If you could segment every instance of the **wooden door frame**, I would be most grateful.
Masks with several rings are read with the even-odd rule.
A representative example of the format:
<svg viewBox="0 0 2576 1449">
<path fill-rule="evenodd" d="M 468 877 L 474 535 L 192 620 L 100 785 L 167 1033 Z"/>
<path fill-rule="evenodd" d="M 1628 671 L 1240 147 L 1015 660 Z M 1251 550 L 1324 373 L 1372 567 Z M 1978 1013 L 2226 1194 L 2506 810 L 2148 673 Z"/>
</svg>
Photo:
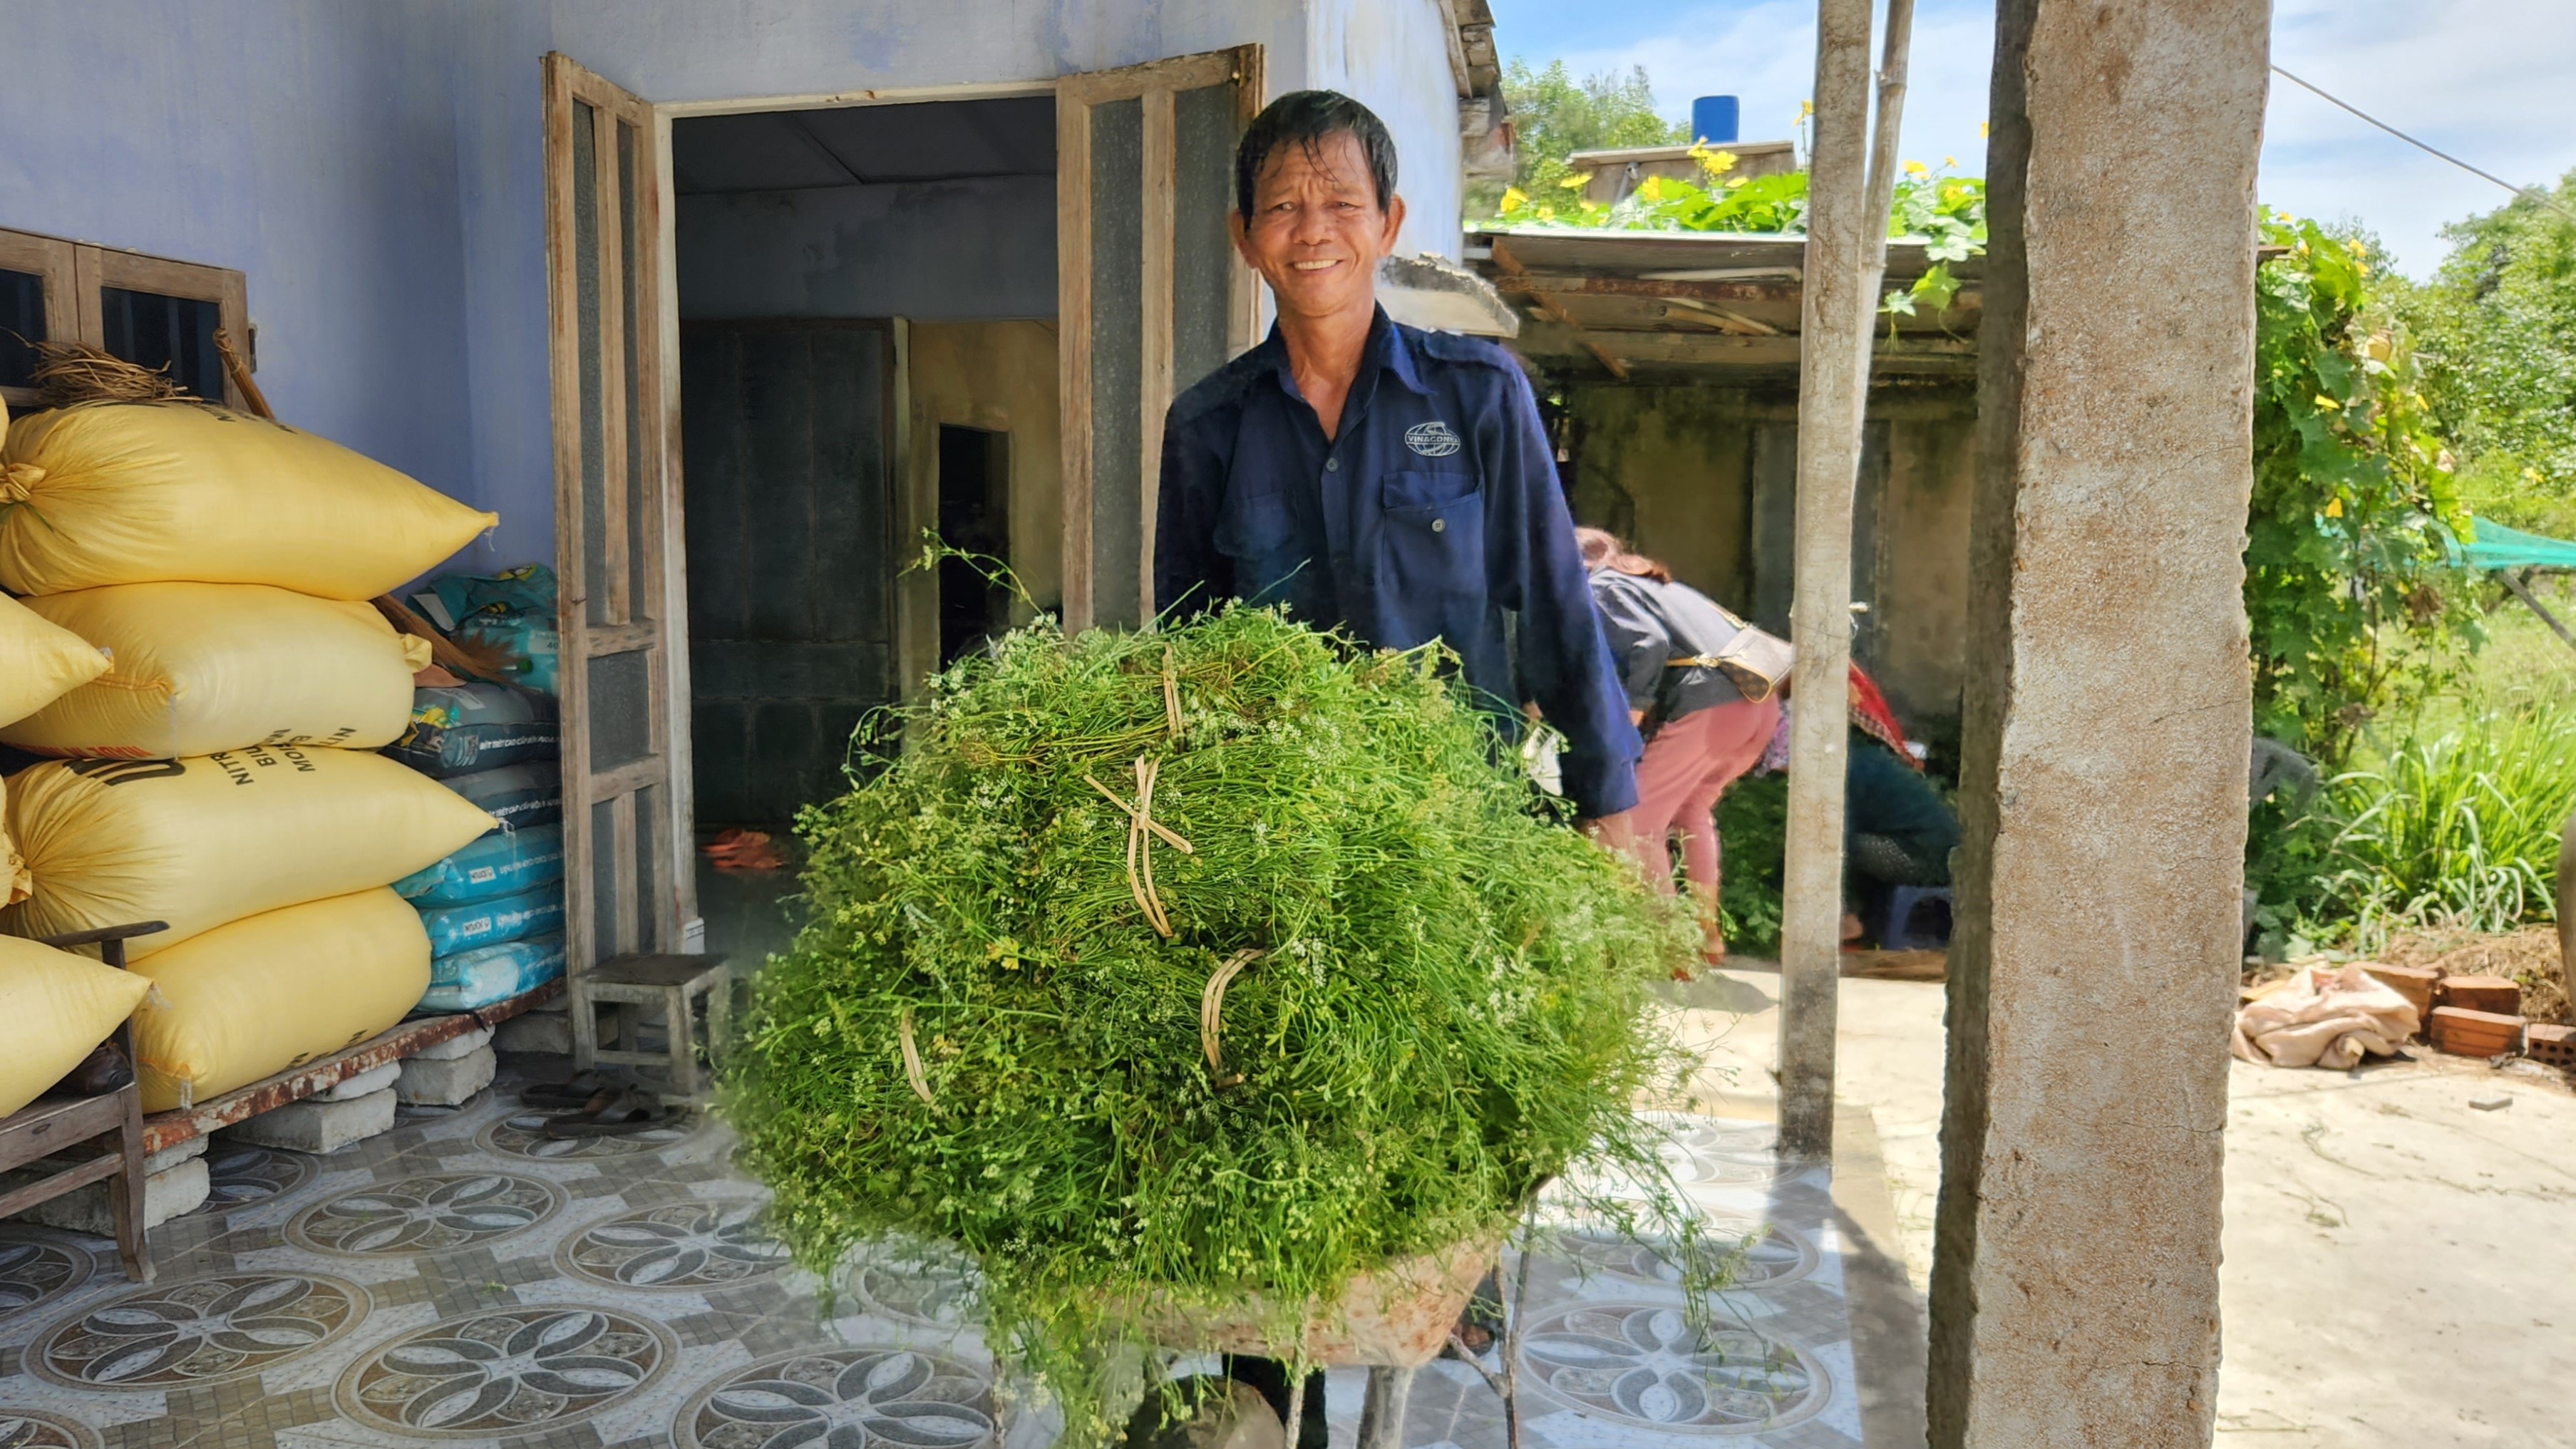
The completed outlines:
<svg viewBox="0 0 2576 1449">
<path fill-rule="evenodd" d="M 653 108 L 558 51 L 541 59 L 554 505 L 558 562 L 584 527 L 581 378 L 562 361 L 580 352 L 575 222 L 570 205 L 559 204 L 555 177 L 574 164 L 574 105 L 588 105 L 598 120 L 635 129 L 634 176 L 653 178 L 633 200 L 634 236 L 625 235 L 616 150 L 594 129 L 599 348 L 620 369 L 615 386 L 604 364 L 601 381 L 606 623 L 590 623 L 586 570 L 558 570 L 558 626 L 567 647 L 559 674 L 567 852 L 565 883 L 568 970 L 581 973 L 610 952 L 597 937 L 596 864 L 591 845 L 589 668 L 597 657 L 648 648 L 646 754 L 613 772 L 611 832 L 621 861 L 650 850 L 657 890 L 668 893 L 669 909 L 636 898 L 635 871 L 623 869 L 616 880 L 618 932 L 645 950 L 696 950 L 704 941 L 696 906 L 689 741 L 685 563 L 679 548 L 676 284 L 670 264 L 667 135 Z M 638 465 L 652 517 L 640 531 L 648 598 L 634 598 L 635 567 L 629 555 L 625 469 Z M 626 275 L 628 249 L 634 255 L 636 328 L 647 335 L 632 351 L 636 378 L 622 376 L 627 344 L 622 296 L 611 299 L 611 279 Z M 659 414 L 660 428 L 637 430 L 642 458 L 627 457 L 627 383 L 638 401 Z M 659 786 L 663 808 L 652 817 L 641 817 L 638 790 Z M 576 1044 L 587 1053 L 590 1021 L 576 1012 Z"/>
<path fill-rule="evenodd" d="M 1232 81 L 1237 85 L 1238 120 L 1247 125 L 1266 102 L 1266 51 L 1259 42 L 1248 45 L 1061 78 L 1057 81 L 1058 320 L 1091 312 L 1090 112 L 1104 102 L 1138 98 L 1142 103 L 1142 305 L 1140 390 L 1141 518 L 1140 619 L 1154 618 L 1152 559 L 1164 415 L 1175 393 L 1172 356 L 1176 94 Z M 1064 530 L 1062 568 L 1063 624 L 1068 632 L 1090 627 L 1098 614 L 1093 567 L 1092 328 L 1058 326 Z M 1259 289 L 1249 268 L 1237 263 L 1230 268 L 1228 356 L 1248 350 L 1257 336 Z"/>
<path fill-rule="evenodd" d="M 1146 550 L 1150 561 L 1152 493 L 1159 467 L 1161 414 L 1170 397 L 1171 168 L 1175 142 L 1172 92 L 1232 80 L 1241 84 L 1240 118 L 1247 122 L 1267 100 L 1265 48 L 1256 43 L 1102 72 L 1011 80 L 661 102 L 643 98 L 631 116 L 646 142 L 659 198 L 676 198 L 671 126 L 678 119 L 717 115 L 1046 95 L 1057 97 L 1059 386 L 1063 389 L 1065 620 L 1088 623 L 1091 580 L 1089 387 L 1076 400 L 1070 364 L 1078 358 L 1088 381 L 1089 329 L 1063 323 L 1089 304 L 1088 195 L 1062 179 L 1089 157 L 1087 126 L 1070 140 L 1063 122 L 1068 97 L 1096 100 L 1159 90 L 1163 100 L 1147 107 L 1149 211 L 1146 276 L 1164 281 L 1148 313 L 1160 312 L 1162 344 L 1148 348 L 1150 395 L 1143 461 L 1147 503 Z M 655 737 L 676 761 L 663 826 L 674 843 L 672 883 L 680 893 L 681 951 L 702 950 L 705 926 L 696 908 L 684 477 L 682 471 L 676 205 L 653 208 L 649 248 L 638 245 L 639 303 L 652 302 L 657 345 L 638 360 L 648 372 L 665 426 L 645 445 L 660 501 L 657 537 L 665 635 Z M 929 521 L 911 486 L 907 322 L 893 320 L 890 488 L 898 544 L 917 536 Z M 934 578 L 900 576 L 895 587 L 896 656 L 906 696 L 918 687 L 915 668 L 924 638 L 935 661 L 937 618 Z M 580 526 L 580 498 L 566 496 L 565 478 L 578 476 L 579 378 L 552 377 L 557 528 Z M 1229 299 L 1229 350 L 1239 352 L 1256 338 L 1261 295 L 1250 270 L 1237 266 Z M 546 95 L 559 86 L 622 98 L 628 94 L 558 51 L 543 60 Z M 566 690 L 566 774 L 574 768 L 576 735 L 586 756 L 588 722 Z M 575 894 L 587 905 L 591 861 L 567 860 L 568 918 Z M 571 140 L 547 130 L 548 157 Z M 549 263 L 549 295 L 568 283 Z M 1077 241 L 1066 224 L 1070 218 L 1085 224 Z M 549 256 L 560 240 L 548 218 Z"/>
</svg>

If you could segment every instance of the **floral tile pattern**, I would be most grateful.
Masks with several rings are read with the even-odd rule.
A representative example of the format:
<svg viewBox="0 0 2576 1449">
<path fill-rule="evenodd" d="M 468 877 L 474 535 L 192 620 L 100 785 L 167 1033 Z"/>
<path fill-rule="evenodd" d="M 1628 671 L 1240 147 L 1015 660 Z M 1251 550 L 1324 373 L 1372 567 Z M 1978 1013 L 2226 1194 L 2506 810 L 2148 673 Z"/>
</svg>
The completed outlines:
<svg viewBox="0 0 2576 1449">
<path fill-rule="evenodd" d="M 75 1292 L 90 1278 L 94 1263 L 88 1252 L 66 1236 L 10 1224 L 0 1226 L 0 1317 L 35 1310 Z"/>
<path fill-rule="evenodd" d="M 862 1249 L 847 1271 L 847 1291 L 875 1312 L 897 1320 L 928 1326 L 954 1325 L 962 1320 L 974 1294 L 972 1268 L 962 1256 L 917 1245 L 878 1244 Z"/>
<path fill-rule="evenodd" d="M 545 1136 L 544 1124 L 565 1111 L 515 1111 L 493 1121 L 476 1137 L 476 1145 L 486 1152 L 526 1161 L 548 1162 L 629 1157 L 650 1153 L 689 1137 L 698 1120 L 695 1116 L 683 1122 L 630 1135 L 561 1139 Z"/>
<path fill-rule="evenodd" d="M 579 1423 L 652 1384 L 676 1358 L 679 1346 L 668 1330 L 644 1316 L 607 1309 L 515 1306 L 440 1322 L 411 1331 L 367 1353 L 341 1378 L 334 1396 L 343 1413 L 356 1422 L 409 1438 L 478 1438 L 520 1435 Z"/>
<path fill-rule="evenodd" d="M 627 1212 L 595 1224 L 566 1239 L 557 1252 L 558 1265 L 571 1276 L 603 1286 L 676 1291 L 728 1285 L 775 1274 L 788 1267 L 788 1250 L 768 1236 L 760 1221 L 766 1205 L 760 1198 L 687 1201 Z"/>
<path fill-rule="evenodd" d="M 348 1191 L 325 1199 L 300 1213 L 287 1229 L 290 1240 L 314 1251 L 356 1257 L 413 1256 L 493 1243 L 523 1231 L 553 1216 L 564 1205 L 564 1191 L 543 1180 L 503 1173 L 428 1174 Z"/>
<path fill-rule="evenodd" d="M 94 1431 L 75 1421 L 33 1411 L 0 1407 L 0 1449 L 97 1449 L 99 1441 Z"/>
<path fill-rule="evenodd" d="M 1818 1266 L 1821 1254 L 1807 1238 L 1773 1223 L 1721 1214 L 1710 1214 L 1706 1233 L 1698 1239 L 1703 1253 L 1734 1260 L 1732 1285 L 1736 1290 L 1753 1291 L 1779 1286 L 1804 1277 Z M 1570 1265 L 1632 1281 L 1679 1287 L 1684 1274 L 1665 1248 L 1610 1231 L 1585 1230 L 1565 1234 L 1555 1246 Z"/>
<path fill-rule="evenodd" d="M 1788 1426 L 1816 1415 L 1831 1397 L 1831 1382 L 1812 1356 L 1793 1343 L 1733 1322 L 1693 1329 L 1678 1306 L 1666 1304 L 1586 1304 L 1539 1316 L 1522 1331 L 1517 1367 L 1538 1390 L 1605 1419 L 1666 1432 L 1742 1435 Z"/>
<path fill-rule="evenodd" d="M 314 1178 L 316 1159 L 305 1154 L 242 1144 L 233 1144 L 218 1136 L 206 1155 L 210 1184 L 208 1201 L 196 1211 L 218 1213 L 291 1194 Z"/>
<path fill-rule="evenodd" d="M 972 1316 L 976 1280 L 964 1259 L 916 1244 L 872 1244 L 824 1286 L 793 1266 L 759 1228 L 762 1194 L 729 1168 L 723 1134 L 697 1117 L 638 1137 L 554 1141 L 507 1080 L 456 1113 L 406 1115 L 393 1130 L 326 1159 L 216 1141 L 208 1159 L 215 1190 L 207 1206 L 152 1233 L 160 1282 L 138 1287 L 121 1277 L 110 1242 L 12 1222 L 0 1225 L 0 1449 L 740 1449 L 1036 1449 L 1044 1428 L 1002 1413 Z M 1735 1282 L 1690 1331 L 1677 1276 L 1660 1246 L 1574 1222 L 1531 1261 L 1521 1359 L 1527 1449 L 1861 1449 L 1830 1183 L 1820 1169 L 1776 1164 L 1764 1125 L 1674 1117 L 1669 1159 L 1721 1248 L 1746 1243 Z M 1473 1369 L 1444 1361 L 1419 1372 L 1404 1431 L 1414 1449 L 1505 1449 L 1500 1403 Z M 1342 1449 L 1350 1449 L 1365 1374 L 1335 1373 L 1327 1404 Z"/>
<path fill-rule="evenodd" d="M 997 1429 L 989 1377 L 951 1359 L 908 1350 L 854 1349 L 796 1354 L 744 1368 L 706 1388 L 684 1408 L 674 1428 L 674 1441 L 685 1449 L 868 1449 L 880 1443 L 905 1449 L 970 1449 L 996 1441 Z"/>
<path fill-rule="evenodd" d="M 355 1284 L 312 1274 L 230 1274 L 138 1288 L 78 1314 L 48 1332 L 29 1353 L 28 1362 L 40 1374 L 65 1386 L 139 1391 L 172 1389 L 244 1376 L 320 1348 L 353 1327 L 369 1313 L 369 1299 Z"/>
</svg>

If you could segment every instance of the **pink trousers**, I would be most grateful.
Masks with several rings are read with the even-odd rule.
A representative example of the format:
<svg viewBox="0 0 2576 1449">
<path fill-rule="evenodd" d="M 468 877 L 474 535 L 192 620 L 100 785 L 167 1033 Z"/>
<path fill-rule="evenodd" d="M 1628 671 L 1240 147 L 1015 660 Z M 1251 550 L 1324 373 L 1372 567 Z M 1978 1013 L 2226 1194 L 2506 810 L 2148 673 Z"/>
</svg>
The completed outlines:
<svg viewBox="0 0 2576 1449">
<path fill-rule="evenodd" d="M 1715 911 L 1720 875 L 1720 854 L 1714 811 L 1726 787 L 1757 764 L 1777 728 L 1780 706 L 1776 697 L 1762 702 L 1740 702 L 1703 709 L 1662 726 L 1648 743 L 1638 771 L 1639 804 L 1624 816 L 1638 857 L 1649 877 L 1669 892 L 1673 889 L 1668 839 L 1676 830 L 1682 834 L 1684 866 L 1694 894 L 1700 897 L 1709 946 L 1722 947 Z"/>
</svg>

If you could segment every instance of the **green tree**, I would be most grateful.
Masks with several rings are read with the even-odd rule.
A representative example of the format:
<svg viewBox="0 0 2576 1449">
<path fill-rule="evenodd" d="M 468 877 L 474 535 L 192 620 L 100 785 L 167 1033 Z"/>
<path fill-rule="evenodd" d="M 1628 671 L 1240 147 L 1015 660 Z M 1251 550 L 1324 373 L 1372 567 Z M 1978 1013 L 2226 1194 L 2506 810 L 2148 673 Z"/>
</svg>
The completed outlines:
<svg viewBox="0 0 2576 1449">
<path fill-rule="evenodd" d="M 1685 144 L 1689 141 L 1687 124 L 1667 122 L 1655 110 L 1647 71 L 1639 65 L 1624 76 L 1608 71 L 1576 80 L 1562 60 L 1551 61 L 1544 70 L 1533 70 L 1525 60 L 1513 59 L 1506 69 L 1505 90 L 1516 130 L 1518 154 L 1517 184 L 1523 191 L 1553 190 L 1570 175 L 1566 157 L 1581 150 Z"/>
<path fill-rule="evenodd" d="M 2428 361 L 2426 390 L 2441 428 L 2459 454 L 2463 491 L 2474 508 L 2505 523 L 2564 536 L 2576 531 L 2576 221 L 2527 197 L 2445 228 L 2454 249 L 2430 282 L 2407 290 L 2399 304 Z M 2554 195 L 2565 210 L 2576 213 L 2576 170 L 2561 179 Z"/>
<path fill-rule="evenodd" d="M 2467 510 L 2426 397 L 2414 338 L 2382 293 L 2370 240 L 2266 212 L 2261 235 L 2280 251 L 2258 276 L 2253 481 L 2245 560 L 2257 730 L 2332 762 L 2342 762 L 2359 728 L 2392 699 L 2428 692 L 2457 667 L 2460 647 L 2477 643 L 2476 609 L 2462 606 L 2466 582 L 2448 563 L 2446 531 L 2468 528 Z"/>
</svg>

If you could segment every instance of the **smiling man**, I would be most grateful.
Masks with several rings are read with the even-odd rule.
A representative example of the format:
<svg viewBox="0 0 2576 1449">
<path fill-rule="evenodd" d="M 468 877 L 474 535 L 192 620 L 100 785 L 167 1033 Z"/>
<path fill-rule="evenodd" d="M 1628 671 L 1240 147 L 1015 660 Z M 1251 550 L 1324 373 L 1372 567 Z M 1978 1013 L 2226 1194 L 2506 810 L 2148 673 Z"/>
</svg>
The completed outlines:
<svg viewBox="0 0 2576 1449">
<path fill-rule="evenodd" d="M 1490 342 L 1396 325 L 1375 302 L 1376 266 L 1391 251 L 1404 218 L 1391 136 L 1366 106 L 1332 91 L 1300 91 L 1278 98 L 1252 122 L 1237 151 L 1232 231 L 1238 251 L 1271 288 L 1278 320 L 1267 340 L 1192 387 L 1173 403 L 1165 429 L 1154 575 L 1159 608 L 1201 608 L 1229 598 L 1280 604 L 1317 627 L 1344 627 L 1366 644 L 1403 649 L 1441 639 L 1460 656 L 1463 676 L 1508 736 L 1519 730 L 1519 702 L 1533 699 L 1571 742 L 1563 778 L 1581 816 L 1596 821 L 1633 807 L 1641 744 L 1610 662 L 1531 387 L 1514 360 Z"/>
</svg>

